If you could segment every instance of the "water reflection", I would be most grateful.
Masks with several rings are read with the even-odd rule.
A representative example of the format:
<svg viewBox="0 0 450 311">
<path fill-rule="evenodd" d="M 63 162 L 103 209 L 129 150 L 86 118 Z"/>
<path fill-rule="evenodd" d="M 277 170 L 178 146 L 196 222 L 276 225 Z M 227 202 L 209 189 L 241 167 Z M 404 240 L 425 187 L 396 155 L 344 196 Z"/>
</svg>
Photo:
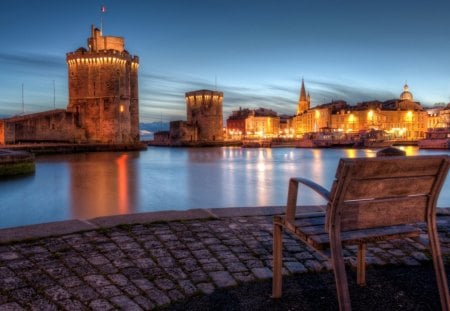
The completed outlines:
<svg viewBox="0 0 450 311">
<path fill-rule="evenodd" d="M 319 149 L 244 149 L 231 147 L 194 149 L 174 148 L 152 148 L 140 153 L 101 153 L 43 156 L 37 158 L 36 175 L 23 178 L 0 180 L 0 227 L 7 227 L 69 219 L 87 219 L 100 216 L 150 211 L 171 210 L 183 210 L 196 208 L 232 207 L 285 205 L 289 177 L 299 176 L 309 178 L 329 189 L 333 179 L 339 159 L 345 157 L 375 157 L 377 150 Z M 323 200 L 313 192 L 301 186 L 299 196 L 300 204 L 323 204 Z M 446 182 L 437 206 L 450 207 L 450 176 Z M 441 154 L 446 151 L 421 151 L 413 147 L 403 147 L 407 154 Z"/>
<path fill-rule="evenodd" d="M 112 153 L 89 153 L 80 155 L 73 155 L 71 161 L 69 161 L 70 181 L 68 194 L 69 194 L 72 218 L 91 218 L 93 215 L 100 216 L 131 213 L 135 211 L 134 207 L 138 204 L 139 196 L 136 191 L 140 188 L 138 174 L 139 170 L 135 168 L 136 160 L 139 156 L 139 153 L 124 153 L 120 154 Z"/>
</svg>

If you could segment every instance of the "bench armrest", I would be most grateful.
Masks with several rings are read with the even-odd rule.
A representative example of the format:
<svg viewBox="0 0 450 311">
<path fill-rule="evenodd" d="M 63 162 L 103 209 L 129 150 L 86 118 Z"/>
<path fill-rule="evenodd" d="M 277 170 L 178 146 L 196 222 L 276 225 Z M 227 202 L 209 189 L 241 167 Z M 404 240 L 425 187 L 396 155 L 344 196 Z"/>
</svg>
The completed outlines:
<svg viewBox="0 0 450 311">
<path fill-rule="evenodd" d="M 287 202 L 286 215 L 286 221 L 293 223 L 295 218 L 297 203 L 298 187 L 299 183 L 300 183 L 308 187 L 317 193 L 321 196 L 326 200 L 329 201 L 330 197 L 330 193 L 327 189 L 316 183 L 308 179 L 304 178 L 296 177 L 298 178 L 290 178 L 289 185 Z"/>
</svg>

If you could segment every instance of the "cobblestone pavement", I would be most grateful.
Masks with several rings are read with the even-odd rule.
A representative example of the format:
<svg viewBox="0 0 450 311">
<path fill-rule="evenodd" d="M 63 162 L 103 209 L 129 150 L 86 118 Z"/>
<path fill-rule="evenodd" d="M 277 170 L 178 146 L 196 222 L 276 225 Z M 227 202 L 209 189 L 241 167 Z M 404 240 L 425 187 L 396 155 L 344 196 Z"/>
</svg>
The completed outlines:
<svg viewBox="0 0 450 311">
<path fill-rule="evenodd" d="M 116 309 L 137 310 L 148 310 L 196 295 L 212 293 L 216 288 L 236 286 L 242 283 L 271 278 L 272 225 L 270 216 L 250 216 L 213 219 L 178 221 L 133 225 L 122 225 L 107 229 L 102 229 L 33 240 L 29 240 L 0 245 L 0 310 L 112 310 Z M 417 265 L 430 259 L 428 251 L 421 243 L 411 240 L 398 240 L 388 243 L 384 242 L 373 245 L 368 250 L 367 259 L 369 264 L 380 265 L 388 264 Z M 329 269 L 329 265 L 321 255 L 307 248 L 290 236 L 286 234 L 284 248 L 284 266 L 286 274 L 300 273 Z M 448 262 L 450 254 L 450 216 L 439 216 L 439 228 L 444 259 Z M 345 251 L 346 257 L 355 255 L 355 247 L 348 247 Z M 354 259 L 349 259 L 350 264 L 355 265 Z"/>
</svg>

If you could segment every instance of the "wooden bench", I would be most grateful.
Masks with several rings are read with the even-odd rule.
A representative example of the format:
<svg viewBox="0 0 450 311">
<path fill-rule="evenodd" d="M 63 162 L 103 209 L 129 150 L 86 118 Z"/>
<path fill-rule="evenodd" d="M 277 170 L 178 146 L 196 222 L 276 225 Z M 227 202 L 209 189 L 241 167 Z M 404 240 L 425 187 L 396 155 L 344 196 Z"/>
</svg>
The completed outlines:
<svg viewBox="0 0 450 311">
<path fill-rule="evenodd" d="M 286 229 L 308 245 L 317 250 L 330 249 L 330 258 L 334 273 L 340 310 L 351 310 L 351 306 L 342 252 L 342 244 L 357 244 L 357 283 L 365 286 L 365 255 L 367 243 L 384 240 L 419 236 L 420 230 L 414 225 L 420 222 L 426 222 L 441 303 L 443 310 L 450 310 L 450 301 L 447 282 L 436 227 L 436 205 L 439 194 L 449 169 L 449 155 L 432 156 L 366 158 L 340 159 L 331 191 L 307 179 L 301 178 L 291 178 L 289 184 L 286 213 L 282 216 L 274 216 L 273 249 L 273 288 L 272 297 L 279 298 L 282 293 L 282 229 Z M 298 190 L 299 184 L 307 186 L 327 200 L 326 212 L 300 216 L 296 214 Z"/>
</svg>

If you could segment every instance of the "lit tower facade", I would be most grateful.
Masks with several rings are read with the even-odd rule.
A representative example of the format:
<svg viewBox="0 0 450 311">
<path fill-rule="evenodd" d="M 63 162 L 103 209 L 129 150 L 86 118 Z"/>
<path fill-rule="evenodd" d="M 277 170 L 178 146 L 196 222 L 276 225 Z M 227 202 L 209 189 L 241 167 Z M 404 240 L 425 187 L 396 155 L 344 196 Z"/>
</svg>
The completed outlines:
<svg viewBox="0 0 450 311">
<path fill-rule="evenodd" d="M 300 91 L 300 95 L 298 103 L 297 111 L 297 115 L 302 113 L 305 112 L 310 109 L 310 98 L 309 93 L 307 96 L 306 93 L 304 84 L 304 80 L 302 79 L 301 89 Z"/>
<path fill-rule="evenodd" d="M 223 140 L 223 110 L 222 106 L 223 98 L 223 92 L 204 90 L 194 91 L 185 93 L 187 112 L 187 123 L 194 125 L 197 129 L 197 141 L 219 141 Z"/>
<path fill-rule="evenodd" d="M 85 137 L 88 142 L 111 143 L 134 143 L 139 141 L 138 75 L 139 57 L 130 55 L 124 48 L 124 41 L 123 37 L 103 36 L 100 30 L 92 26 L 91 36 L 88 40 L 88 50 L 82 48 L 66 54 L 66 59 L 68 67 L 69 99 L 67 110 L 75 114 L 76 127 L 80 132 L 80 137 Z"/>
</svg>

